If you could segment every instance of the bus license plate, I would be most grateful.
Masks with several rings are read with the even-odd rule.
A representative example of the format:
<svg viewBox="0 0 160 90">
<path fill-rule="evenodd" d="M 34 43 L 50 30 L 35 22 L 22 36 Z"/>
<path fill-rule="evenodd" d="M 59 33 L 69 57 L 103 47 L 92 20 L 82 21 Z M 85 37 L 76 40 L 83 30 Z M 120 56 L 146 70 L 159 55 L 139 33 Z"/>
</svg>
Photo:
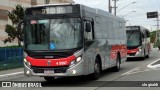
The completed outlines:
<svg viewBox="0 0 160 90">
<path fill-rule="evenodd" d="M 53 74 L 54 72 L 54 70 L 44 70 L 44 73 L 47 74 Z"/>
</svg>

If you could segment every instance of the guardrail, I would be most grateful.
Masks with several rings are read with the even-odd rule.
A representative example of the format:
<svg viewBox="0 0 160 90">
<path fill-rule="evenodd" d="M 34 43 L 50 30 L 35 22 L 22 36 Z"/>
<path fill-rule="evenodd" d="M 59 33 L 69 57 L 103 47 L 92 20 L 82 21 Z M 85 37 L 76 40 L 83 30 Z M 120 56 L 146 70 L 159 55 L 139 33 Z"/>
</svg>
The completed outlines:
<svg viewBox="0 0 160 90">
<path fill-rule="evenodd" d="M 0 71 L 3 70 L 9 69 L 22 67 L 23 65 L 23 52 L 22 48 L 18 47 L 2 47 L 4 48 L 0 48 Z"/>
</svg>

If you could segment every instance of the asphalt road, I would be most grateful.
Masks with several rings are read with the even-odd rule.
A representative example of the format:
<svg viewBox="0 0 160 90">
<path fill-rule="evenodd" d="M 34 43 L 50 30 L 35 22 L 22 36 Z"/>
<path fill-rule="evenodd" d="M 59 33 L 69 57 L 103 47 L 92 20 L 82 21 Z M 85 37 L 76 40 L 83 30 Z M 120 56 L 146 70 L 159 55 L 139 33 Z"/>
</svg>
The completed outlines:
<svg viewBox="0 0 160 90">
<path fill-rule="evenodd" d="M 147 67 L 147 65 L 154 61 L 155 61 L 158 59 L 160 59 L 160 51 L 157 50 L 159 49 L 153 49 L 151 53 L 150 58 L 144 59 L 146 60 L 136 59 L 127 59 L 129 60 L 125 63 L 121 65 L 121 70 L 118 72 L 112 72 L 111 69 L 104 71 L 99 79 L 100 80 L 94 81 L 90 80 L 86 77 L 78 77 L 66 78 L 62 78 L 58 79 L 53 82 L 46 82 L 43 78 L 39 77 L 27 77 L 23 75 L 16 75 L 16 76 L 0 78 L 0 81 L 34 81 L 40 83 L 46 87 L 38 88 L 0 88 L 0 90 L 18 90 L 16 89 L 25 90 L 31 89 L 36 90 L 159 90 L 160 88 L 160 85 L 158 85 L 159 87 L 149 87 L 152 83 L 156 85 L 157 83 L 157 81 L 160 82 L 160 77 L 159 79 L 160 74 L 160 70 L 154 70 Z M 151 82 L 146 82 L 148 81 L 153 81 Z M 142 87 L 139 86 L 143 85 L 142 86 Z"/>
</svg>

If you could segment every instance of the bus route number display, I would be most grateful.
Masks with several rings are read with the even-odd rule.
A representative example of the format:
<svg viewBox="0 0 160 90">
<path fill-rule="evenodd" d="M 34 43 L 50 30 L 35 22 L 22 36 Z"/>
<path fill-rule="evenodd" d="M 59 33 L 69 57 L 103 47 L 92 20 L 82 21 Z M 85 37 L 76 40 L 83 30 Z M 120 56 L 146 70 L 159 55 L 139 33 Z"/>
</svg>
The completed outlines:
<svg viewBox="0 0 160 90">
<path fill-rule="evenodd" d="M 47 7 L 47 8 L 42 10 L 42 14 L 59 14 L 66 13 L 66 11 L 64 7 Z"/>
</svg>

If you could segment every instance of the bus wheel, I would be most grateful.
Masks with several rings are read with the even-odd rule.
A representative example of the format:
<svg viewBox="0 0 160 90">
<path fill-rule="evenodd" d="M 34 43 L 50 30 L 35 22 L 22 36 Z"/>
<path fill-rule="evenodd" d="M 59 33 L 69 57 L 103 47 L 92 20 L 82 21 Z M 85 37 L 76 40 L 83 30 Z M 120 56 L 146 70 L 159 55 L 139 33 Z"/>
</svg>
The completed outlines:
<svg viewBox="0 0 160 90">
<path fill-rule="evenodd" d="M 149 52 L 148 50 L 148 56 L 147 54 L 146 58 L 149 58 Z"/>
<path fill-rule="evenodd" d="M 142 58 L 140 59 L 144 60 L 146 56 L 146 55 L 144 50 L 144 54 Z"/>
<path fill-rule="evenodd" d="M 55 79 L 55 77 L 44 77 L 44 78 L 46 81 L 53 82 Z"/>
<path fill-rule="evenodd" d="M 120 69 L 120 55 L 117 55 L 116 65 L 117 66 L 113 67 L 113 71 L 118 72 Z"/>
<path fill-rule="evenodd" d="M 149 54 L 145 57 L 148 58 L 149 58 Z"/>
<path fill-rule="evenodd" d="M 99 77 L 101 69 L 100 67 L 100 63 L 98 59 L 99 58 L 97 58 L 94 65 L 94 72 L 95 73 L 91 74 L 90 78 L 93 80 L 97 80 Z"/>
</svg>

